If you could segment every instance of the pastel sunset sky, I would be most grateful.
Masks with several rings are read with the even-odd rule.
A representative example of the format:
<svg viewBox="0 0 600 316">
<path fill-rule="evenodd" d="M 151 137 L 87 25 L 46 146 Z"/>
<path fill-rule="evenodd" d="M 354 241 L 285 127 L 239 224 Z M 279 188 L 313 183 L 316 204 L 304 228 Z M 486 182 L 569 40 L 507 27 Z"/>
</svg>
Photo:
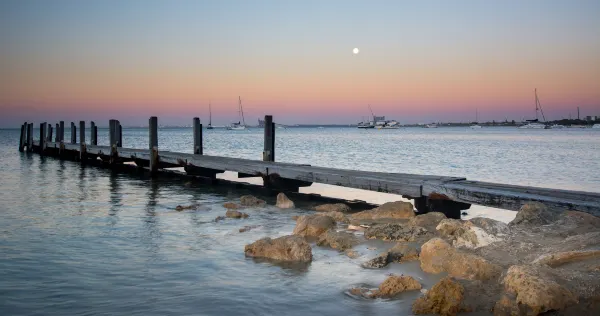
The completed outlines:
<svg viewBox="0 0 600 316">
<path fill-rule="evenodd" d="M 23 121 L 94 120 L 101 124 L 115 118 L 127 125 L 147 124 L 148 116 L 157 115 L 161 124 L 190 124 L 193 116 L 208 120 L 208 103 L 212 104 L 214 125 L 223 125 L 237 120 L 237 100 L 241 96 L 248 122 L 255 124 L 257 118 L 271 113 L 279 123 L 356 123 L 369 114 L 367 104 L 371 105 L 375 113 L 406 123 L 441 121 L 473 121 L 478 108 L 480 121 L 530 118 L 534 116 L 534 91 L 536 87 L 547 118 L 556 119 L 576 116 L 578 105 L 582 115 L 600 115 L 600 1 L 552 1 L 548 0 L 490 1 L 333 1 L 254 1 L 250 0 L 188 1 L 117 0 L 87 1 L 2 0 L 0 6 L 0 127 L 18 127 Z M 352 54 L 355 47 L 360 49 L 360 54 Z"/>
</svg>

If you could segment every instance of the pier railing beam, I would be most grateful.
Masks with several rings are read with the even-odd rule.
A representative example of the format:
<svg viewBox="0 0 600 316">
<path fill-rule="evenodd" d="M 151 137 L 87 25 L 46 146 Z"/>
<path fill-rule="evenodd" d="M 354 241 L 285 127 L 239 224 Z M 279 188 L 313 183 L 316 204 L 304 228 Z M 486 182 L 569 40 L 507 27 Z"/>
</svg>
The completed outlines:
<svg viewBox="0 0 600 316">
<path fill-rule="evenodd" d="M 77 142 L 77 134 L 76 136 L 77 129 L 74 122 L 71 122 L 71 144 L 76 144 Z"/>
<path fill-rule="evenodd" d="M 203 153 L 202 125 L 199 118 L 195 117 L 194 119 L 193 117 L 193 128 L 194 142 L 194 146 L 193 150 L 194 154 L 202 155 Z"/>
<path fill-rule="evenodd" d="M 24 151 L 25 144 L 26 140 L 27 122 L 26 122 L 21 126 L 21 130 L 19 142 L 19 151 L 22 152 Z"/>
<path fill-rule="evenodd" d="M 87 150 L 85 140 L 85 121 L 80 121 L 79 123 L 80 137 L 80 162 L 83 163 L 85 162 L 87 154 Z"/>
<path fill-rule="evenodd" d="M 150 159 L 149 163 L 150 175 L 155 176 L 158 170 L 159 161 L 158 152 L 158 126 L 157 117 L 153 116 L 149 118 L 149 141 Z"/>
<path fill-rule="evenodd" d="M 263 161 L 275 162 L 275 124 L 273 123 L 273 119 L 271 115 L 266 115 L 264 124 L 264 142 Z"/>
<path fill-rule="evenodd" d="M 90 141 L 91 145 L 96 146 L 97 146 L 97 126 L 96 126 L 94 121 L 91 121 L 91 137 Z"/>
<path fill-rule="evenodd" d="M 32 152 L 33 150 L 33 123 L 29 123 L 27 127 L 27 150 L 28 152 Z"/>
</svg>

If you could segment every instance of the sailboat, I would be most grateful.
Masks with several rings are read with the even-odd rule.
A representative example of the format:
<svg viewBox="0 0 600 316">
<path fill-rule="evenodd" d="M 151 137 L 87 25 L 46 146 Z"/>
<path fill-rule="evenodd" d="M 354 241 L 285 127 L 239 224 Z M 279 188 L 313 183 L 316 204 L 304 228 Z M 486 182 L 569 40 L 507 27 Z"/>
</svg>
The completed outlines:
<svg viewBox="0 0 600 316">
<path fill-rule="evenodd" d="M 207 129 L 213 129 L 212 124 L 212 118 L 211 105 L 209 101 L 209 123 L 207 127 Z"/>
<path fill-rule="evenodd" d="M 547 128 L 545 124 L 539 122 L 538 115 L 538 111 L 541 112 L 543 120 L 545 121 L 545 117 L 542 109 L 541 104 L 537 95 L 537 89 L 534 90 L 535 94 L 535 101 L 536 109 L 535 107 L 536 114 L 536 118 L 532 120 L 526 120 L 528 123 L 519 127 L 521 129 L 545 129 Z"/>
<path fill-rule="evenodd" d="M 239 97 L 238 109 L 241 120 L 236 123 L 232 123 L 229 127 L 226 128 L 229 130 L 245 130 L 246 128 L 244 117 L 243 110 L 241 102 L 241 97 Z"/>
<path fill-rule="evenodd" d="M 469 127 L 472 129 L 479 129 L 483 127 L 478 124 L 478 111 L 476 108 L 476 119 L 474 123 Z"/>
</svg>

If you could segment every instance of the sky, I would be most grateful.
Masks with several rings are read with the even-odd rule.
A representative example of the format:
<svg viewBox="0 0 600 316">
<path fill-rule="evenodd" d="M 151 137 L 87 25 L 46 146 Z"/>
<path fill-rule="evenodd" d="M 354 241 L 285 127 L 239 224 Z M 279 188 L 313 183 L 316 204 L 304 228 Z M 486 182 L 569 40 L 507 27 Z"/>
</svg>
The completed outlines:
<svg viewBox="0 0 600 316">
<path fill-rule="evenodd" d="M 159 124 L 176 125 L 191 124 L 192 117 L 197 116 L 207 123 L 211 103 L 213 125 L 223 125 L 238 120 L 237 105 L 241 97 L 247 123 L 256 123 L 256 119 L 270 113 L 279 124 L 350 124 L 370 115 L 368 104 L 376 114 L 405 123 L 425 123 L 437 121 L 471 122 L 479 112 L 479 121 L 529 119 L 535 115 L 534 92 L 536 88 L 547 119 L 576 117 L 578 106 L 582 115 L 600 115 L 600 1 L 505 0 L 441 1 L 311 1 L 232 1 L 188 1 L 118 0 L 88 1 L 2 0 L 0 6 L 0 127 L 17 127 L 23 122 L 95 120 L 101 127 L 113 117 L 126 125 L 147 125 L 149 116 L 159 116 Z"/>
</svg>

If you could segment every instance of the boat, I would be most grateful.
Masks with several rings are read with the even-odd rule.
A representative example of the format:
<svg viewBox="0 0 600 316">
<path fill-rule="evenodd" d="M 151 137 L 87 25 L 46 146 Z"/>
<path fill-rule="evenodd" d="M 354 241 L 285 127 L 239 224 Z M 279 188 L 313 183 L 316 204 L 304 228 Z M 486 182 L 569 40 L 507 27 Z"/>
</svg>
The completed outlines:
<svg viewBox="0 0 600 316">
<path fill-rule="evenodd" d="M 380 129 L 399 129 L 400 127 L 400 123 L 394 120 L 390 120 L 392 121 L 384 121 L 386 122 L 382 125 L 378 125 L 377 128 Z"/>
<path fill-rule="evenodd" d="M 366 129 L 374 128 L 375 127 L 374 122 L 370 121 L 371 122 L 363 122 L 365 121 L 358 123 L 357 128 Z"/>
<path fill-rule="evenodd" d="M 591 127 L 595 129 L 600 129 L 600 124 L 595 124 Z"/>
<path fill-rule="evenodd" d="M 438 128 L 438 125 L 435 123 L 431 123 L 433 124 L 428 124 L 423 127 L 427 128 Z"/>
<path fill-rule="evenodd" d="M 209 101 L 209 123 L 207 127 L 207 129 L 213 129 L 212 122 L 211 104 Z"/>
<path fill-rule="evenodd" d="M 247 127 L 246 126 L 243 111 L 241 100 L 241 97 L 239 97 L 238 109 L 241 120 L 236 123 L 235 122 L 231 124 L 231 125 L 226 128 L 229 130 L 246 130 Z"/>
<path fill-rule="evenodd" d="M 536 118 L 531 120 L 526 120 L 527 124 L 525 124 L 519 127 L 521 129 L 546 129 L 551 128 L 545 124 L 540 122 L 538 118 L 538 112 L 541 112 L 543 120 L 545 121 L 545 118 L 541 104 L 537 95 L 537 89 L 534 90 L 535 96 L 535 113 Z"/>
<path fill-rule="evenodd" d="M 562 129 L 566 127 L 563 125 L 558 124 L 554 124 L 550 126 L 550 129 Z"/>
<path fill-rule="evenodd" d="M 475 124 L 470 125 L 470 128 L 473 129 L 479 129 L 483 127 L 478 124 L 478 111 L 476 108 L 476 119 L 474 123 Z"/>
</svg>

